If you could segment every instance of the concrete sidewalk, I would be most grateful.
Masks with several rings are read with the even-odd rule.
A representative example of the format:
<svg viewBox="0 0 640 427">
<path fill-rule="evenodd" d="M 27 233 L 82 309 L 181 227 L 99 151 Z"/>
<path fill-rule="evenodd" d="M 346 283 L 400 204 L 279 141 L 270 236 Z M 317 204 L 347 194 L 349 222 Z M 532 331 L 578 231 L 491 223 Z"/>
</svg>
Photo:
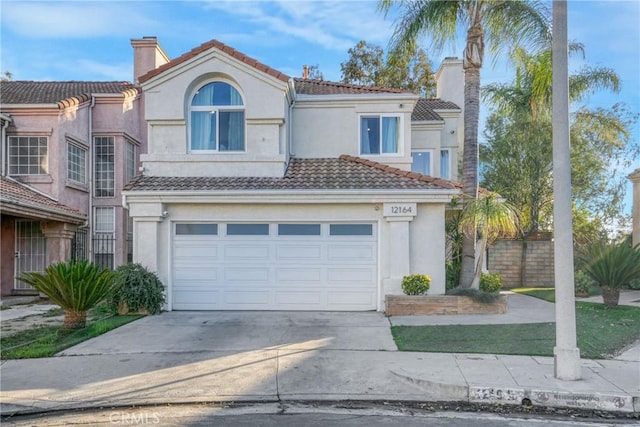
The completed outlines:
<svg viewBox="0 0 640 427">
<path fill-rule="evenodd" d="M 390 339 L 389 324 L 397 322 L 378 313 L 230 312 L 171 312 L 144 318 L 74 347 L 54 358 L 3 361 L 0 367 L 0 411 L 3 415 L 52 410 L 106 406 L 233 401 L 354 400 L 459 401 L 482 403 L 522 404 L 528 400 L 534 405 L 608 410 L 626 412 L 640 411 L 640 364 L 634 352 L 615 360 L 582 360 L 583 379 L 576 381 L 560 381 L 553 377 L 553 357 L 398 352 Z M 518 296 L 510 299 L 510 315 L 533 318 L 523 310 L 540 300 Z M 538 307 L 540 321 L 548 321 L 548 308 Z M 436 316 L 456 323 L 455 316 Z M 433 320 L 422 318 L 423 325 Z"/>
</svg>

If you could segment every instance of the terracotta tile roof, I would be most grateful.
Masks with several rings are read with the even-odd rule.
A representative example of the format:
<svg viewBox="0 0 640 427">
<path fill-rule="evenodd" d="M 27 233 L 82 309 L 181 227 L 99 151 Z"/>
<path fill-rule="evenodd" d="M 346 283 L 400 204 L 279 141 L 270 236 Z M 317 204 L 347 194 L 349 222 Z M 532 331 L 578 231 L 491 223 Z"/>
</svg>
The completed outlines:
<svg viewBox="0 0 640 427">
<path fill-rule="evenodd" d="M 0 83 L 0 104 L 58 104 L 59 109 L 84 102 L 90 99 L 92 94 L 122 94 L 126 96 L 131 96 L 140 92 L 139 87 L 128 82 L 105 81 L 101 82 L 79 81 L 11 81 Z"/>
<path fill-rule="evenodd" d="M 294 79 L 296 93 L 307 95 L 330 95 L 353 94 L 378 93 L 411 93 L 402 89 L 357 85 L 335 82 L 320 80 L 313 80 L 298 78 Z"/>
<path fill-rule="evenodd" d="M 443 119 L 435 110 L 460 110 L 459 106 L 452 102 L 442 100 L 438 98 L 430 98 L 432 99 L 420 98 L 417 103 L 412 114 L 412 121 L 426 121 L 435 120 L 442 121 Z"/>
<path fill-rule="evenodd" d="M 203 44 L 159 67 L 146 73 L 138 78 L 138 82 L 142 83 L 162 73 L 167 70 L 188 60 L 210 49 L 215 48 L 229 55 L 234 58 L 255 68 L 284 82 L 288 82 L 290 77 L 248 56 L 225 44 L 214 39 Z"/>
<path fill-rule="evenodd" d="M 53 216 L 60 218 L 72 220 L 70 222 L 81 223 L 86 217 L 80 211 L 65 205 L 61 204 L 50 198 L 41 194 L 26 186 L 10 178 L 0 177 L 0 203 L 3 213 L 28 213 L 35 214 L 41 218 L 49 218 Z"/>
<path fill-rule="evenodd" d="M 436 190 L 457 189 L 457 183 L 406 171 L 361 158 L 343 155 L 337 158 L 291 159 L 284 177 L 166 177 L 138 176 L 125 187 L 124 191 L 180 191 L 287 190 Z"/>
</svg>

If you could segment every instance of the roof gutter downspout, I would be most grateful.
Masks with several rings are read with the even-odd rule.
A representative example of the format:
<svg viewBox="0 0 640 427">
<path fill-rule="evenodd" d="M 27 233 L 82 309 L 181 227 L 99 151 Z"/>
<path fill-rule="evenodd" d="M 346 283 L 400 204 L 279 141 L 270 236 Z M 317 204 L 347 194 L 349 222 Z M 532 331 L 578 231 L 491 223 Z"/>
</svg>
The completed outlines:
<svg viewBox="0 0 640 427">
<path fill-rule="evenodd" d="M 7 176 L 7 166 L 8 162 L 7 153 L 8 149 L 7 144 L 8 146 L 8 141 L 6 135 L 6 130 L 11 120 L 7 115 L 2 126 L 1 135 L 1 160 L 2 158 L 0 169 L 1 167 L 1 176 L 3 177 Z"/>
<path fill-rule="evenodd" d="M 88 175 L 90 182 L 88 183 L 89 191 L 87 222 L 89 245 L 89 251 L 88 252 L 89 260 L 93 260 L 93 213 L 94 181 L 94 145 L 92 137 L 93 131 L 93 113 L 95 105 L 95 97 L 92 93 L 91 98 L 91 102 L 89 107 L 88 128 L 89 161 L 88 162 L 89 171 Z"/>
<path fill-rule="evenodd" d="M 295 155 L 292 151 L 293 143 L 293 137 L 292 132 L 293 128 L 292 124 L 293 120 L 292 119 L 293 109 L 296 103 L 296 98 L 295 83 L 293 79 L 289 79 L 289 85 L 291 89 L 290 91 L 291 95 L 291 102 L 289 105 L 289 114 L 287 127 L 289 128 L 287 132 L 288 136 L 288 145 L 287 149 L 288 151 L 287 166 L 289 162 L 289 158 Z"/>
</svg>

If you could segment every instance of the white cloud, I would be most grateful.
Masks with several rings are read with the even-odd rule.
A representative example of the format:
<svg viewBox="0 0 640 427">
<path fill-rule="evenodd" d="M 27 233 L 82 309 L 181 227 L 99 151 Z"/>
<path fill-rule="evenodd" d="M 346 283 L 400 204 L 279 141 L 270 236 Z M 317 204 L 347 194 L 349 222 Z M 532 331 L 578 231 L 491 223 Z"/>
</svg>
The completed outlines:
<svg viewBox="0 0 640 427">
<path fill-rule="evenodd" d="M 252 24 L 258 24 L 264 30 L 268 30 L 272 37 L 290 37 L 319 45 L 328 50 L 343 52 L 353 46 L 361 39 L 385 45 L 391 30 L 391 23 L 385 20 L 377 11 L 375 1 L 291 1 L 281 0 L 276 1 L 242 2 L 225 2 L 215 1 L 207 3 L 206 8 L 218 11 L 235 16 Z"/>
<path fill-rule="evenodd" d="M 154 23 L 143 16 L 135 7 L 135 2 L 11 2 L 4 1 L 2 5 L 2 25 L 15 33 L 28 38 L 73 38 L 77 39 L 91 37 L 121 35 L 129 35 L 131 31 L 130 23 L 135 22 L 137 29 L 155 27 Z"/>
</svg>

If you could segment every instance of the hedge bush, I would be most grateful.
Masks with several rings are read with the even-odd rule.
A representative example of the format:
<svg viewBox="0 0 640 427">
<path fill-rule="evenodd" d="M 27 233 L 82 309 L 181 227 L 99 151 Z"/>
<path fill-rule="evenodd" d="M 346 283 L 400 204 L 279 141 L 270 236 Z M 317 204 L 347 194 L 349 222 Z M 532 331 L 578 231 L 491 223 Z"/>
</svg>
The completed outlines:
<svg viewBox="0 0 640 427">
<path fill-rule="evenodd" d="M 420 274 L 413 274 L 415 275 L 404 276 L 402 282 L 402 288 L 403 292 L 407 295 L 421 295 L 427 292 L 430 286 L 431 279 L 429 276 Z"/>
<path fill-rule="evenodd" d="M 481 291 L 488 293 L 497 293 L 501 290 L 503 283 L 503 279 L 500 273 L 482 273 L 480 281 L 480 285 L 479 287 Z"/>
</svg>

